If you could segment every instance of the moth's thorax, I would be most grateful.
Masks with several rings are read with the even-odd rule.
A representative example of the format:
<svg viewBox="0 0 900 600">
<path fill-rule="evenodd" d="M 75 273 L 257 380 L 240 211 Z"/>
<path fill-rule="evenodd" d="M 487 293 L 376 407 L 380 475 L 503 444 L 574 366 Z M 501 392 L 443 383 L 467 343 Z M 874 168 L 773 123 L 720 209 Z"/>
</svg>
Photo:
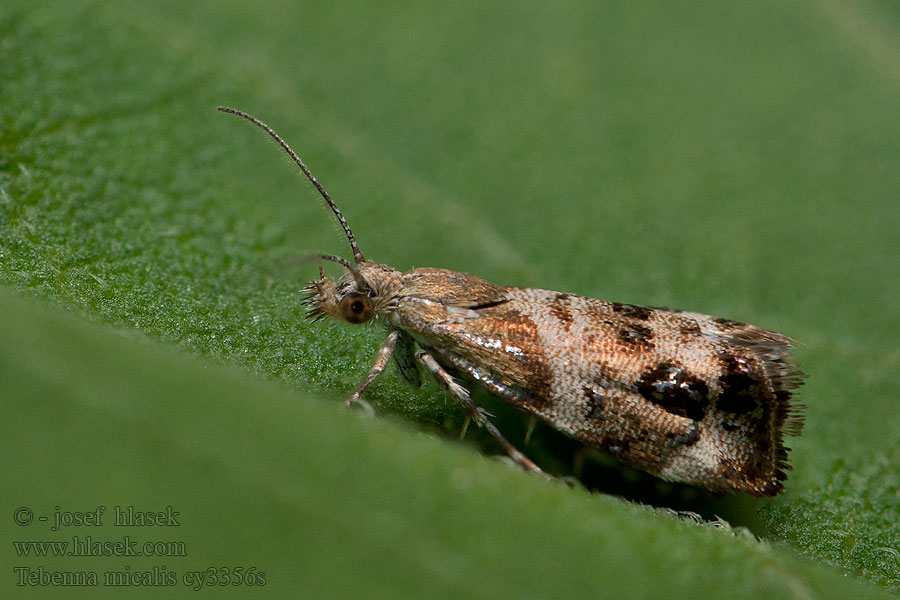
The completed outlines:
<svg viewBox="0 0 900 600">
<path fill-rule="evenodd" d="M 402 273 L 400 278 L 402 295 L 406 298 L 435 301 L 447 306 L 469 308 L 497 302 L 505 299 L 508 288 L 467 274 L 444 269 L 430 268 L 419 268 Z"/>
</svg>

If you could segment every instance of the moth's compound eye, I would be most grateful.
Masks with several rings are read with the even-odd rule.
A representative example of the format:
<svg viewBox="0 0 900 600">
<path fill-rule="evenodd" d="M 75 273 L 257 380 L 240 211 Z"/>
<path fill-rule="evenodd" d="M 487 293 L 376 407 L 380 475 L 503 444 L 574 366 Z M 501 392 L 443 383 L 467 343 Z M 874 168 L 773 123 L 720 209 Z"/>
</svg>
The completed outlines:
<svg viewBox="0 0 900 600">
<path fill-rule="evenodd" d="M 343 318 L 350 323 L 357 324 L 365 322 L 371 319 L 374 315 L 373 304 L 372 299 L 363 294 L 352 293 L 345 296 L 340 302 L 340 308 Z"/>
</svg>

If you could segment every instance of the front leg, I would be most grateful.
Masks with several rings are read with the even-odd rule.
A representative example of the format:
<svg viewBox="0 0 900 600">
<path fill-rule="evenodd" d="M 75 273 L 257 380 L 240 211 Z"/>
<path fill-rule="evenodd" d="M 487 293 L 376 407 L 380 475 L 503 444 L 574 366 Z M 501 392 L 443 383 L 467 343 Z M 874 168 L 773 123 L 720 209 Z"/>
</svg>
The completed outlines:
<svg viewBox="0 0 900 600">
<path fill-rule="evenodd" d="M 461 385 L 435 360 L 433 356 L 424 350 L 419 350 L 416 354 L 416 358 L 434 375 L 463 406 L 472 420 L 478 425 L 485 428 L 506 451 L 515 462 L 525 469 L 546 476 L 542 470 L 513 446 L 489 420 L 486 412 L 471 400 L 469 392 Z"/>
<path fill-rule="evenodd" d="M 400 334 L 400 330 L 391 330 L 388 335 L 386 340 L 380 349 L 375 362 L 372 367 L 368 376 L 350 397 L 345 401 L 345 405 L 349 407 L 355 403 L 360 402 L 360 397 L 374 380 L 384 371 L 390 359 L 395 347 Z"/>
</svg>

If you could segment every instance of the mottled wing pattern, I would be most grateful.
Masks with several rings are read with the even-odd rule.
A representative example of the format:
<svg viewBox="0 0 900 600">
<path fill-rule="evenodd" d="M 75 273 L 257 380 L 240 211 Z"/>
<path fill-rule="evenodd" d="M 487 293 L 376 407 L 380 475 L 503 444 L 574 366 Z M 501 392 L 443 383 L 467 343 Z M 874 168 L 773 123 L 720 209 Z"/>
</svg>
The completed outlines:
<svg viewBox="0 0 900 600">
<path fill-rule="evenodd" d="M 802 424 L 802 407 L 791 402 L 791 390 L 800 384 L 803 376 L 787 359 L 793 340 L 779 334 L 745 324 L 694 313 L 665 311 L 530 288 L 505 288 L 485 282 L 491 289 L 481 289 L 479 301 L 455 298 L 453 304 L 430 299 L 410 298 L 410 311 L 399 310 L 400 326 L 447 367 L 476 381 L 505 400 L 551 424 L 554 428 L 662 477 L 722 491 L 742 490 L 759 496 L 779 493 L 788 467 L 782 434 L 798 434 Z"/>
</svg>

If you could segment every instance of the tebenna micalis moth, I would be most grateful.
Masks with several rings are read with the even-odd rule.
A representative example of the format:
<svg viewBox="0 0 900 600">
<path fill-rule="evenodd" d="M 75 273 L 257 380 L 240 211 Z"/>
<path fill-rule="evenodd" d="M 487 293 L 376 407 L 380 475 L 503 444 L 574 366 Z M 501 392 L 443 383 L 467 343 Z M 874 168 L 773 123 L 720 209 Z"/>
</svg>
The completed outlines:
<svg viewBox="0 0 900 600">
<path fill-rule="evenodd" d="M 289 154 L 335 214 L 348 239 L 353 258 L 316 254 L 315 259 L 338 263 L 345 271 L 337 281 L 321 275 L 306 286 L 309 318 L 327 317 L 355 324 L 378 322 L 388 333 L 369 374 L 346 402 L 355 403 L 393 358 L 400 374 L 412 384 L 420 383 L 420 367 L 431 373 L 464 407 L 468 416 L 492 435 L 518 464 L 530 471 L 543 472 L 508 441 L 470 397 L 471 386 L 482 386 L 499 398 L 577 440 L 660 477 L 722 492 L 743 491 L 756 496 L 774 496 L 782 491 L 788 465 L 783 436 L 801 433 L 804 406 L 793 402 L 792 391 L 802 383 L 803 375 L 790 361 L 792 338 L 751 325 L 697 313 L 653 309 L 539 289 L 498 285 L 467 274 L 436 268 L 419 268 L 404 272 L 366 259 L 343 215 L 303 162 L 269 126 L 242 111 L 221 107 L 221 111 L 244 117 L 267 132 Z"/>
</svg>

